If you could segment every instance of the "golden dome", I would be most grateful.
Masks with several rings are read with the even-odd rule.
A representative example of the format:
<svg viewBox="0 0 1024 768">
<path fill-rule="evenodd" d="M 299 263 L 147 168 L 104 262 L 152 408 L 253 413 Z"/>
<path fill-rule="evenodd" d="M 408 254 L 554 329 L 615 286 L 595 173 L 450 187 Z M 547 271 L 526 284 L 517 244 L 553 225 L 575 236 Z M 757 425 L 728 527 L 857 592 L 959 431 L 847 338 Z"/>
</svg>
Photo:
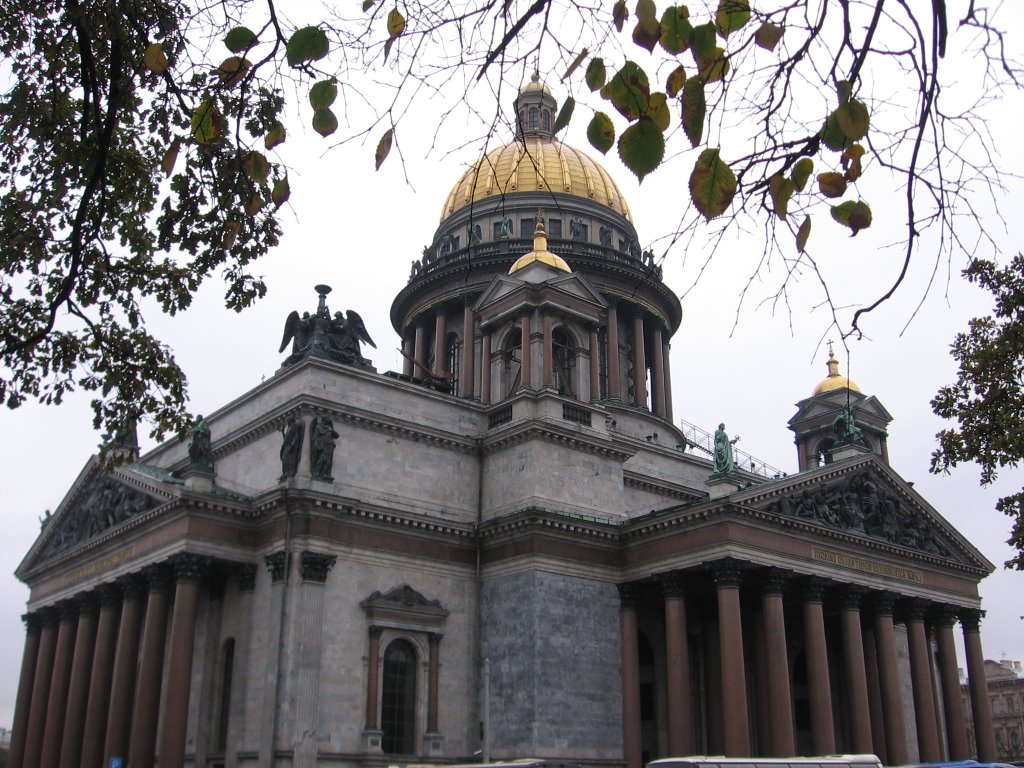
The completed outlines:
<svg viewBox="0 0 1024 768">
<path fill-rule="evenodd" d="M 567 262 L 561 257 L 547 250 L 547 237 L 545 229 L 545 218 L 542 211 L 538 211 L 534 236 L 534 247 L 532 251 L 517 259 L 509 270 L 509 276 L 534 263 L 543 263 L 554 269 L 568 273 L 572 271 Z"/>
<path fill-rule="evenodd" d="M 539 72 L 535 71 L 531 77 L 531 82 L 527 84 L 522 88 L 520 94 L 535 91 L 539 91 L 550 95 L 551 91 L 544 83 L 540 82 L 540 77 Z"/>
<path fill-rule="evenodd" d="M 833 353 L 830 348 L 829 357 L 827 363 L 828 373 L 827 377 L 818 384 L 813 391 L 812 396 L 815 396 L 840 389 L 848 389 L 854 392 L 861 393 L 860 388 L 851 380 L 839 374 L 839 363 L 835 358 Z"/>
</svg>

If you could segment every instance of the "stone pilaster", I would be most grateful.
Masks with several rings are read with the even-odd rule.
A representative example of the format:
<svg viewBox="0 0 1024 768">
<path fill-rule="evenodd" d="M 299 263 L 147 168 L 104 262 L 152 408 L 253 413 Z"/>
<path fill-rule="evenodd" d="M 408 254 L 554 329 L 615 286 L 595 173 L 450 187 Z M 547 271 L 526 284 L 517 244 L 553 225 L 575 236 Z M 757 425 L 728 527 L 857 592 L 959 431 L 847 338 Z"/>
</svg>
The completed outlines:
<svg viewBox="0 0 1024 768">
<path fill-rule="evenodd" d="M 324 585 L 329 571 L 336 561 L 335 555 L 305 550 L 300 555 L 301 583 L 298 590 L 297 635 L 297 651 L 293 659 L 295 687 L 294 696 L 295 703 L 294 742 L 294 767 L 299 768 L 313 768 L 317 762 L 319 731 L 319 686 L 322 637 Z"/>
<path fill-rule="evenodd" d="M 636 595 L 636 586 L 631 584 L 619 584 L 618 588 L 620 596 L 620 616 L 622 640 L 623 739 L 625 768 L 640 768 L 643 764 L 641 726 L 638 633 Z"/>
</svg>

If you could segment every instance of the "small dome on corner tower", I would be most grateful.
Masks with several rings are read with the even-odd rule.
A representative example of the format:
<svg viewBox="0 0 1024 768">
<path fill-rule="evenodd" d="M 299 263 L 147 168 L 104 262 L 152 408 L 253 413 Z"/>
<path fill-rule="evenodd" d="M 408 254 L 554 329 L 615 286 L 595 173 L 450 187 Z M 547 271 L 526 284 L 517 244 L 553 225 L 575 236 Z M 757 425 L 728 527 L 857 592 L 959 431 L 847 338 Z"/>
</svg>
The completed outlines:
<svg viewBox="0 0 1024 768">
<path fill-rule="evenodd" d="M 830 347 L 828 362 L 827 360 L 828 375 L 813 389 L 812 396 L 820 395 L 832 391 L 840 389 L 848 389 L 854 392 L 861 393 L 860 388 L 851 380 L 839 374 L 839 361 L 835 359 L 833 352 Z"/>
</svg>

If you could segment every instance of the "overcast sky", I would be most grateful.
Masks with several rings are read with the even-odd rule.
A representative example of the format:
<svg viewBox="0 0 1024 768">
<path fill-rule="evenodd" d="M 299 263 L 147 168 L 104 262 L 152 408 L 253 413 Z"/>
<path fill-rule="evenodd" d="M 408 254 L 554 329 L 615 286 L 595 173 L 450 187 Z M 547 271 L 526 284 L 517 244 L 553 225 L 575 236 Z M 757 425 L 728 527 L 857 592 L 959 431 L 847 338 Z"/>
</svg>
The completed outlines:
<svg viewBox="0 0 1024 768">
<path fill-rule="evenodd" d="M 722 420 L 744 450 L 788 472 L 796 471 L 796 451 L 786 422 L 826 373 L 827 339 L 834 339 L 842 368 L 866 394 L 876 395 L 894 417 L 889 433 L 890 464 L 998 567 L 981 585 L 985 610 L 981 637 L 987 658 L 1024 659 L 1024 573 L 1004 571 L 1010 521 L 993 510 L 996 498 L 1024 484 L 1020 470 L 1006 470 L 995 487 L 979 489 L 977 468 L 964 466 L 948 476 L 932 476 L 927 469 L 941 422 L 930 412 L 929 401 L 955 375 L 948 345 L 970 317 L 991 312 L 986 295 L 959 279 L 963 253 L 933 274 L 935 242 L 925 242 L 900 293 L 863 323 L 867 338 L 849 342 L 849 354 L 829 326 L 817 277 L 807 271 L 790 277 L 788 305 L 770 302 L 784 271 L 780 261 L 752 281 L 742 306 L 739 298 L 762 255 L 763 230 L 727 234 L 705 271 L 703 243 L 678 243 L 669 250 L 658 238 L 672 231 L 687 200 L 685 181 L 696 155 L 685 153 L 640 185 L 612 156 L 602 159 L 586 144 L 584 116 L 569 128 L 567 140 L 600 160 L 623 189 L 643 244 L 664 258 L 665 281 L 683 296 L 683 325 L 671 342 L 674 415 L 711 431 Z M 388 320 L 391 300 L 407 282 L 410 264 L 432 239 L 447 192 L 478 153 L 470 148 L 450 154 L 428 151 L 433 132 L 409 122 L 398 133 L 406 164 L 394 154 L 379 172 L 372 170 L 375 139 L 320 153 L 330 145 L 302 126 L 292 128 L 287 146 L 293 192 L 283 243 L 255 271 L 266 276 L 270 290 L 265 300 L 241 315 L 222 309 L 220 284 L 205 285 L 191 311 L 173 319 L 153 317 L 152 324 L 172 346 L 189 376 L 193 412 L 210 413 L 274 374 L 283 356 L 276 354 L 287 313 L 315 309 L 315 283 L 331 284 L 330 311 L 356 309 L 378 347 L 367 353 L 379 371 L 401 370 L 398 339 Z M 21 617 L 28 590 L 11 575 L 39 532 L 39 516 L 57 506 L 101 439 L 92 429 L 87 397 L 71 396 L 59 409 L 32 405 L 1 413 L 4 542 L 0 547 L 0 726 L 10 727 L 24 637 Z M 864 305 L 884 292 L 900 267 L 898 192 L 877 167 L 867 167 L 874 175 L 875 226 L 852 239 L 819 215 L 810 247 L 838 307 Z M 1024 189 L 1016 182 L 999 201 L 1005 222 L 983 207 L 986 229 L 1009 257 L 1024 243 Z M 1024 103 L 1018 94 L 996 105 L 991 124 L 1008 171 L 1023 172 L 1018 135 Z M 907 325 L 931 278 L 933 285 L 914 319 Z M 1017 30 L 1024 29 L 1024 12 L 1015 9 Z M 153 444 L 142 434 L 144 450 Z"/>
</svg>

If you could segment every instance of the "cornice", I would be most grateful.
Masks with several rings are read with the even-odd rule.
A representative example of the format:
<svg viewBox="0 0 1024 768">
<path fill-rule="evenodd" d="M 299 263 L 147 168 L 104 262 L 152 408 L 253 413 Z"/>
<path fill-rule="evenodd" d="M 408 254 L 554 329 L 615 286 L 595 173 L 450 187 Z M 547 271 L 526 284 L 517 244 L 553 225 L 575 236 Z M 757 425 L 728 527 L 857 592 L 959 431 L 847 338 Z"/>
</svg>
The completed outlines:
<svg viewBox="0 0 1024 768">
<path fill-rule="evenodd" d="M 623 462 L 634 456 L 635 452 L 621 446 L 610 444 L 607 439 L 593 437 L 550 423 L 538 423 L 535 419 L 523 422 L 512 423 L 496 434 L 490 434 L 481 439 L 481 450 L 486 455 L 532 440 L 539 440 Z"/>
</svg>

